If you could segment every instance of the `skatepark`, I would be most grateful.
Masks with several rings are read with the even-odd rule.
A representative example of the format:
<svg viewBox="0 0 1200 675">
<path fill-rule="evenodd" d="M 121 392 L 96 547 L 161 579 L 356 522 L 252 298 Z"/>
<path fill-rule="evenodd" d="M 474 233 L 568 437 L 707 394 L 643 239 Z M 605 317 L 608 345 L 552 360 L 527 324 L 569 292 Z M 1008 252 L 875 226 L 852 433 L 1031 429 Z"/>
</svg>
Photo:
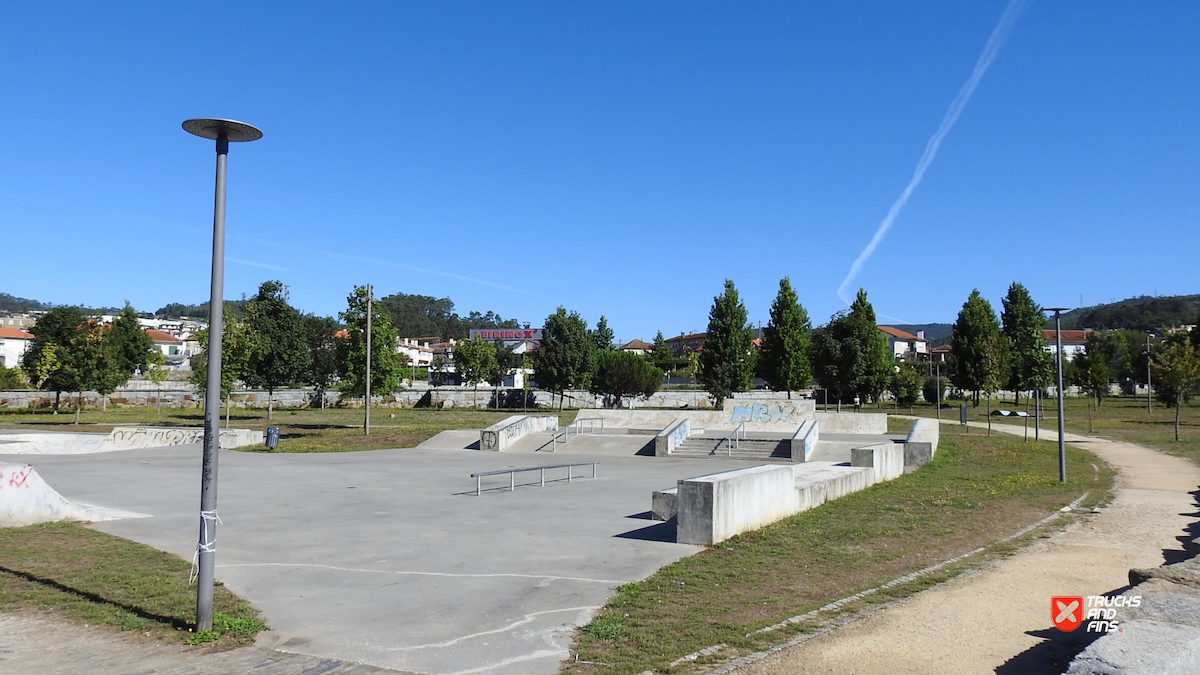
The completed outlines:
<svg viewBox="0 0 1200 675">
<path fill-rule="evenodd" d="M 855 457 L 856 449 L 876 445 L 891 453 L 891 477 L 903 470 L 904 438 L 879 434 L 827 433 L 801 453 L 804 461 L 777 456 L 799 425 L 782 432 L 758 429 L 733 446 L 718 443 L 728 432 L 699 417 L 692 436 L 701 449 L 688 451 L 685 442 L 660 455 L 655 449 L 664 429 L 592 424 L 585 431 L 549 428 L 524 433 L 502 451 L 486 451 L 486 430 L 445 431 L 415 448 L 351 453 L 273 454 L 221 450 L 217 579 L 261 609 L 272 629 L 259 644 L 285 651 L 420 673 L 554 673 L 567 657 L 573 628 L 587 623 L 619 585 L 647 577 L 662 566 L 704 549 L 702 545 L 750 529 L 885 478 L 869 464 L 883 449 Z M 38 475 L 67 502 L 144 516 L 96 522 L 92 527 L 191 559 L 196 543 L 199 443 L 103 451 L 3 454 L 0 463 L 33 464 Z M 706 534 L 688 537 L 687 502 L 693 484 L 709 491 Z M 596 461 L 596 478 L 582 468 L 568 482 L 564 471 L 530 472 L 473 478 L 471 474 Z M 654 513 L 658 496 L 673 488 L 681 491 L 676 513 Z M 763 513 L 756 505 L 784 494 L 796 496 L 783 512 Z M 25 437 L 0 449 L 29 449 Z"/>
</svg>

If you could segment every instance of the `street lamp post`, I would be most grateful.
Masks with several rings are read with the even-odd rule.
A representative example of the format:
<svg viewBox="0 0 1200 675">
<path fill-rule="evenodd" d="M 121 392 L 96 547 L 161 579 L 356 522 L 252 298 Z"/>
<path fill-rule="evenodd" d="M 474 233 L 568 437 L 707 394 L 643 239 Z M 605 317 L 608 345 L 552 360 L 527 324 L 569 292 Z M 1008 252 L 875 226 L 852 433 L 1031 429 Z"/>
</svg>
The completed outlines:
<svg viewBox="0 0 1200 675">
<path fill-rule="evenodd" d="M 215 534 L 217 521 L 217 482 L 222 354 L 223 276 L 227 157 L 230 142 L 248 142 L 262 138 L 262 132 L 253 126 L 227 119 L 190 119 L 181 124 L 184 130 L 197 136 L 216 141 L 216 170 L 208 345 L 207 350 L 207 373 L 204 406 L 205 425 L 202 456 L 202 474 L 199 539 L 197 550 L 197 584 L 196 631 L 212 630 L 215 554 Z"/>
<path fill-rule="evenodd" d="M 366 350 L 365 373 L 366 377 L 365 382 L 365 393 L 364 402 L 365 406 L 364 427 L 364 435 L 369 435 L 370 429 L 370 409 L 371 387 L 371 330 L 372 308 L 372 285 L 367 283 L 366 292 L 366 321 L 365 344 Z"/>
<path fill-rule="evenodd" d="M 1060 313 L 1070 308 L 1046 308 L 1055 313 L 1056 335 L 1056 357 L 1057 373 L 1056 377 L 1057 401 L 1057 417 L 1060 482 L 1066 482 L 1064 426 L 1063 397 L 1062 361 L 1061 325 Z"/>
</svg>

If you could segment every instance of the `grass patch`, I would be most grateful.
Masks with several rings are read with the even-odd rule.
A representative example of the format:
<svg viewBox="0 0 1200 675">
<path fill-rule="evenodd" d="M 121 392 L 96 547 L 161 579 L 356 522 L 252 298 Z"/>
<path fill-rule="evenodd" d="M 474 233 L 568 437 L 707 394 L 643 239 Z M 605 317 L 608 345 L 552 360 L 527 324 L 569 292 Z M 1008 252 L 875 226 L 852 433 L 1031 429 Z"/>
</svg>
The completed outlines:
<svg viewBox="0 0 1200 675">
<path fill-rule="evenodd" d="M 577 632 L 575 646 L 579 661 L 565 664 L 567 673 L 620 673 L 665 672 L 674 659 L 713 645 L 728 645 L 719 653 L 670 670 L 680 672 L 780 642 L 815 626 L 801 624 L 748 638 L 748 633 L 994 542 L 1055 511 L 1087 491 L 1091 505 L 1108 498 L 1114 473 L 1086 451 L 1068 448 L 1068 475 L 1076 477 L 1065 486 L 1057 482 L 1057 446 L 998 434 L 989 438 L 975 430 L 969 435 L 953 428 L 944 430 L 936 459 L 922 470 L 842 498 L 757 531 L 746 533 L 665 567 L 643 582 L 622 585 L 594 621 Z M 859 606 L 888 602 L 941 581 L 979 562 L 970 560 L 864 598 Z M 994 555 L 1013 549 L 1011 543 L 994 547 Z"/>
<path fill-rule="evenodd" d="M 363 410 L 342 408 L 316 409 L 285 409 L 275 409 L 272 420 L 267 420 L 265 409 L 234 409 L 230 426 L 264 431 L 269 427 L 280 428 L 281 442 L 275 452 L 339 452 L 413 447 L 444 430 L 483 428 L 520 411 L 495 411 L 460 409 L 406 408 L 372 408 L 371 435 L 362 434 Z M 0 409 L 0 428 L 69 432 L 87 432 L 106 433 L 119 426 L 202 427 L 204 422 L 202 411 L 195 409 L 112 408 L 105 410 L 84 410 L 79 425 L 73 424 L 73 414 L 54 414 L 45 410 Z M 577 411 L 565 411 L 558 416 L 564 425 L 574 419 Z M 262 445 L 240 448 L 245 451 L 267 451 Z M 540 410 L 539 414 L 557 414 Z"/>
<path fill-rule="evenodd" d="M 252 606 L 219 584 L 214 590 L 214 631 L 194 632 L 195 588 L 188 583 L 191 564 L 166 552 L 72 523 L 55 523 L 0 529 L 0 612 L 31 610 L 62 619 L 169 642 L 195 644 L 211 643 L 219 650 L 252 642 L 257 632 L 268 629 Z"/>
<path fill-rule="evenodd" d="M 1092 410 L 1090 425 L 1087 398 L 1070 397 L 1064 398 L 1064 425 L 1067 432 L 1133 443 L 1185 458 L 1200 465 L 1200 398 L 1180 408 L 1180 441 L 1174 441 L 1174 410 L 1154 401 L 1152 411 L 1147 412 L 1145 396 L 1114 396 L 1105 398 L 1099 407 Z M 1046 399 L 1042 430 L 1057 431 L 1056 400 Z M 1026 398 L 1022 397 L 1019 407 L 1014 405 L 1012 400 L 993 399 L 992 408 L 1028 410 L 1032 415 L 1032 407 L 1026 405 Z M 987 422 L 987 411 L 985 403 L 974 409 L 968 402 L 968 419 L 972 422 Z M 923 404 L 912 408 L 912 414 L 925 417 L 935 417 L 936 410 L 931 406 Z M 941 411 L 942 419 L 959 420 L 958 402 L 953 402 L 955 407 Z M 1021 425 L 1021 421 L 1014 418 L 993 418 L 993 423 Z M 1034 437 L 1034 420 L 1029 420 L 1030 438 Z M 908 410 L 901 408 L 898 413 L 909 414 Z M 882 411 L 896 412 L 885 406 Z M 903 430 L 894 433 L 907 433 L 906 425 Z M 948 427 L 942 426 L 943 434 Z M 980 433 L 977 429 L 970 433 Z"/>
</svg>

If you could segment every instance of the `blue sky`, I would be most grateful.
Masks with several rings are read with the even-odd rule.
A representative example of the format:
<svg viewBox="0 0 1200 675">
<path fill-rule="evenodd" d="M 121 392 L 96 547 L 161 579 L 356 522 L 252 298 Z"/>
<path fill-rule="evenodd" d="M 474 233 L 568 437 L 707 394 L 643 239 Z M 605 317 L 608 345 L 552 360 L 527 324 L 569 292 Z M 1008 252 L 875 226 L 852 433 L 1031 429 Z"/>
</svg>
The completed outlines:
<svg viewBox="0 0 1200 675">
<path fill-rule="evenodd" d="M 704 330 L 713 296 L 733 278 L 754 322 L 765 321 L 780 278 L 788 275 L 817 325 L 845 306 L 836 290 L 901 191 L 1004 12 L 1007 2 L 849 3 L 575 2 L 277 3 L 206 5 L 44 2 L 9 5 L 0 32 L 0 116 L 7 131 L 0 171 L 0 291 L 57 303 L 118 304 L 126 298 L 141 310 L 207 298 L 212 209 L 213 147 L 179 128 L 188 117 L 230 117 L 260 126 L 265 139 L 233 147 L 230 159 L 226 297 L 252 294 L 263 279 L 280 278 L 301 310 L 334 315 L 355 283 L 372 282 L 381 296 L 398 291 L 453 298 L 460 312 L 490 310 L 537 324 L 560 304 L 594 321 L 603 313 L 621 339 Z M 1014 279 L 1046 306 L 1092 304 L 1134 295 L 1199 293 L 1200 209 L 1200 3 L 1027 2 L 1007 39 L 888 234 L 856 279 L 888 322 L 951 321 L 973 287 L 996 303 Z"/>
</svg>

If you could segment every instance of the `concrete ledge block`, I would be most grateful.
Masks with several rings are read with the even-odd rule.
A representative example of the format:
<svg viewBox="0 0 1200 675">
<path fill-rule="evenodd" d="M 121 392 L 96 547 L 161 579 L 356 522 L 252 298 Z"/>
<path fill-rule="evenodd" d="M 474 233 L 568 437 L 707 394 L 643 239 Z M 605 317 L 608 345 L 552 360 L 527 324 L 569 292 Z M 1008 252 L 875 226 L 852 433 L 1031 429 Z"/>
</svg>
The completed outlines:
<svg viewBox="0 0 1200 675">
<path fill-rule="evenodd" d="M 871 484 L 891 480 L 903 474 L 905 469 L 906 451 L 906 445 L 889 442 L 851 449 L 851 467 L 872 468 Z"/>
<path fill-rule="evenodd" d="M 677 487 L 652 492 L 651 516 L 653 520 L 666 521 L 677 516 L 677 503 L 678 489 Z"/>
<path fill-rule="evenodd" d="M 480 450 L 489 451 L 502 451 L 529 433 L 552 431 L 557 431 L 559 427 L 558 417 L 554 415 L 513 415 L 485 428 L 480 431 Z"/>
<path fill-rule="evenodd" d="M 797 512 L 794 474 L 790 466 L 764 465 L 682 480 L 678 484 L 678 511 L 677 542 L 698 545 L 712 545 L 741 533 L 760 528 Z"/>
<path fill-rule="evenodd" d="M 793 462 L 807 462 L 819 440 L 819 423 L 815 420 L 807 420 L 802 422 L 790 440 L 790 456 Z"/>
<path fill-rule="evenodd" d="M 918 419 L 913 422 L 905 442 L 905 469 L 911 471 L 920 467 L 932 460 L 936 453 L 940 436 L 940 426 L 937 420 L 925 419 Z"/>
<path fill-rule="evenodd" d="M 685 416 L 676 419 L 655 436 L 655 456 L 666 456 L 688 438 L 691 432 L 691 420 Z"/>
</svg>

